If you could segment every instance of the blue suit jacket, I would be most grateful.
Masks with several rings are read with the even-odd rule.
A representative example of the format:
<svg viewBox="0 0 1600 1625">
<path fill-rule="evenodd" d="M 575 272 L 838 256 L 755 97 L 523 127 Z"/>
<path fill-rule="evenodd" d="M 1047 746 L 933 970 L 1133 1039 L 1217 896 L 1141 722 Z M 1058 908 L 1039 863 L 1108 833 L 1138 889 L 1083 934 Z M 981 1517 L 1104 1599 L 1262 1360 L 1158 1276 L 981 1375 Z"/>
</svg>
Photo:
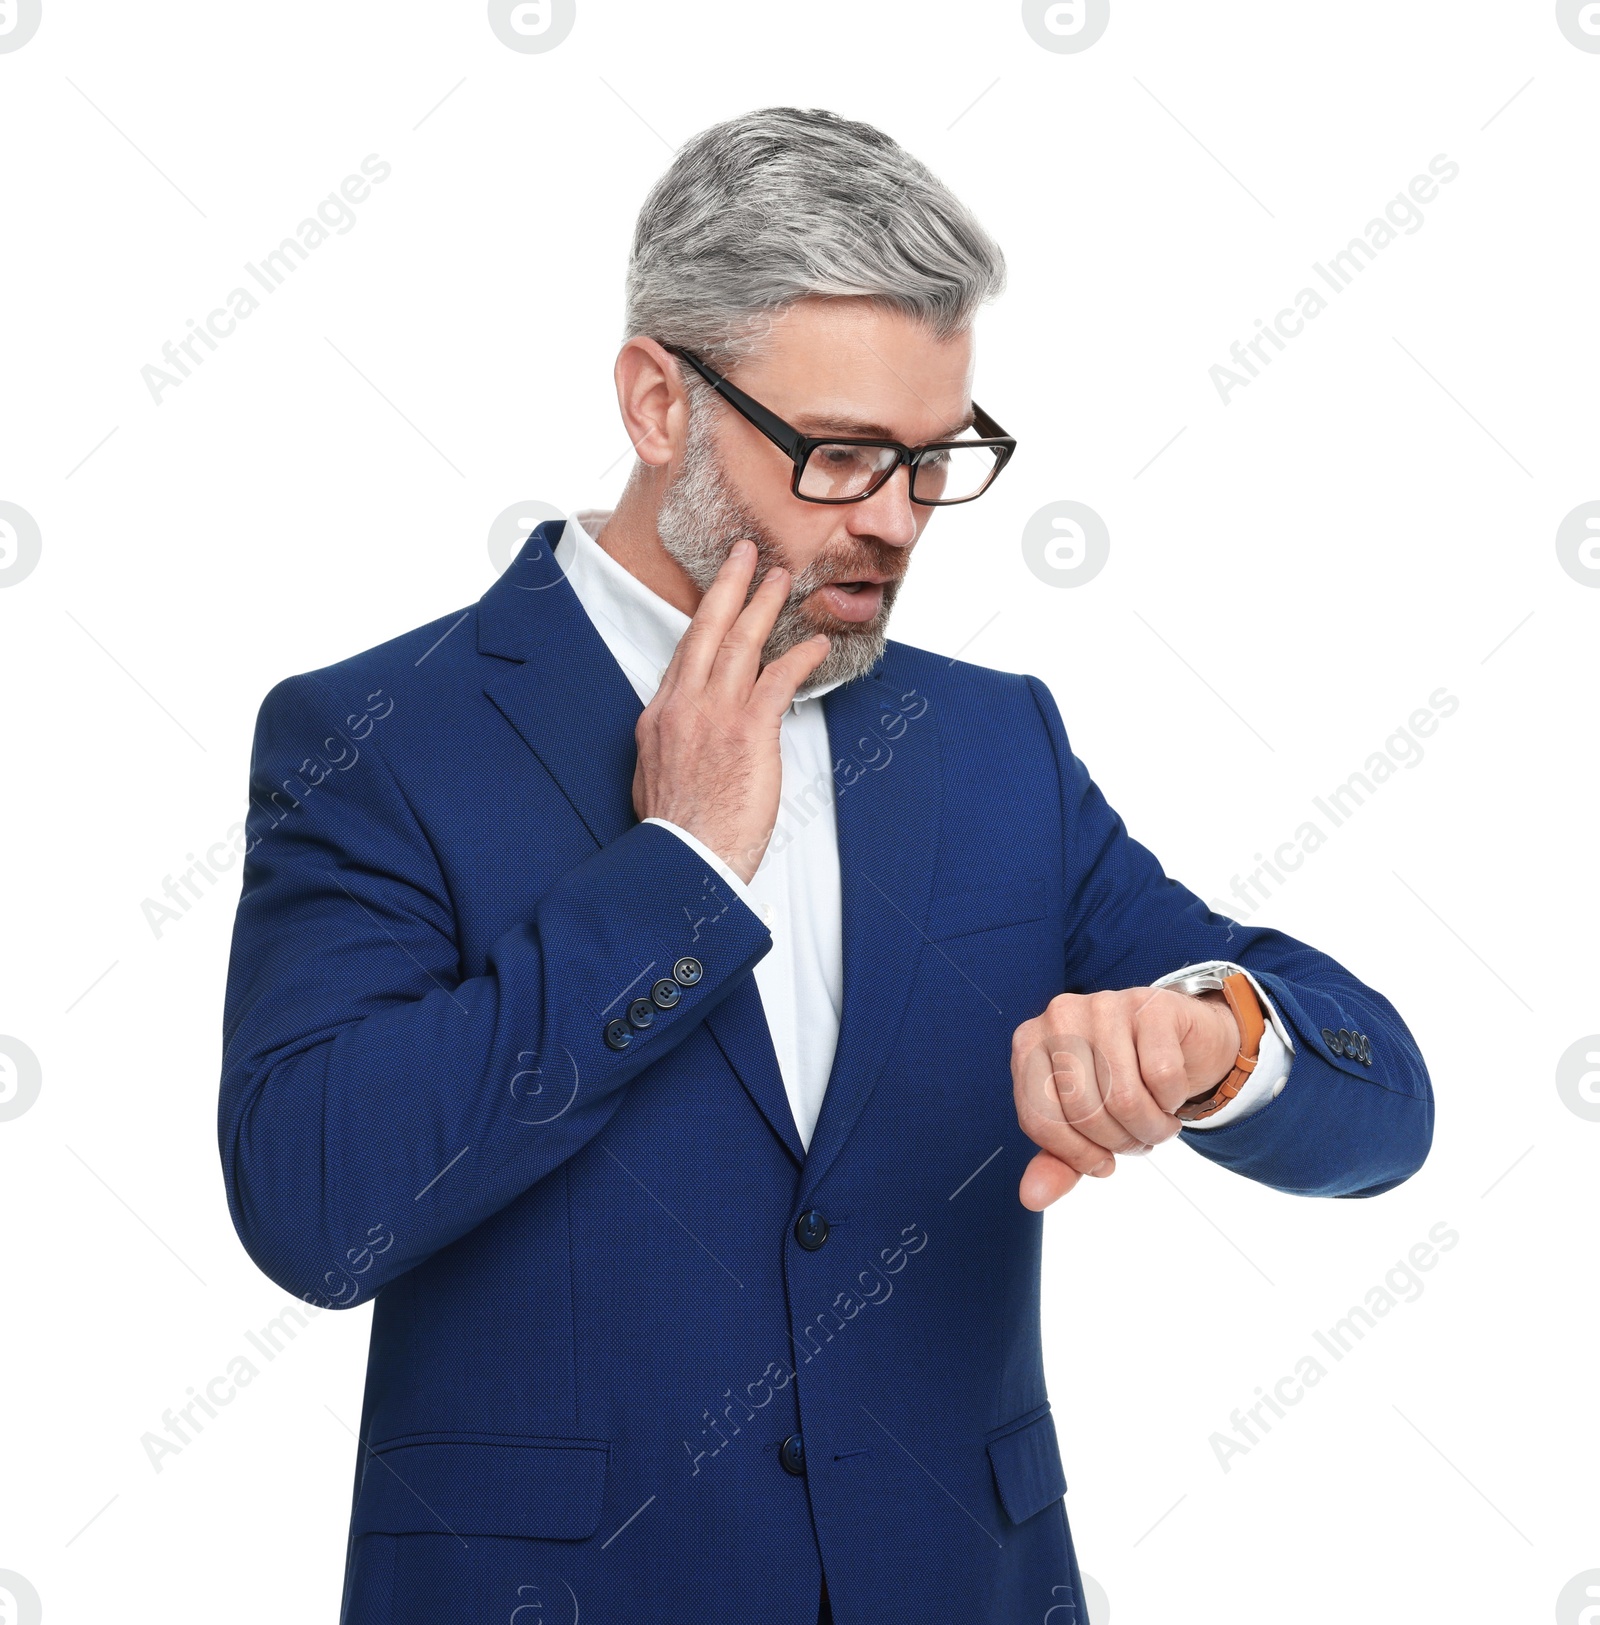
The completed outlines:
<svg viewBox="0 0 1600 1625">
<path fill-rule="evenodd" d="M 1132 839 L 1073 753 L 1045 685 L 892 643 L 874 671 L 827 694 L 843 887 L 844 1001 L 836 1057 L 809 1154 L 799 1145 L 751 969 L 771 945 L 768 930 L 671 831 L 637 822 L 630 803 L 638 700 L 551 559 L 557 523 L 541 526 L 478 605 L 269 692 L 256 725 L 244 877 L 228 978 L 219 1130 L 228 1201 L 244 1247 L 274 1282 L 323 1309 L 375 1301 L 345 1588 L 346 1622 L 474 1620 L 814 1624 L 823 1569 L 838 1620 L 1069 1621 L 1079 1586 L 1039 1337 L 1041 1216 L 1019 1205 L 1018 1177 L 1035 1149 L 1016 1124 L 1009 1067 L 1011 1033 L 1059 993 L 1141 985 L 1182 964 L 1225 957 L 1252 969 L 1293 1031 L 1297 1053 L 1285 1092 L 1235 1126 L 1184 1136 L 1199 1154 L 1285 1193 L 1373 1196 L 1417 1170 L 1431 1141 L 1432 1093 L 1419 1050 L 1391 1004 L 1327 956 L 1278 932 L 1219 918 Z M 687 955 L 704 974 L 619 1052 L 602 1029 Z M 1322 1028 L 1366 1031 L 1372 1065 L 1327 1050 Z"/>
</svg>

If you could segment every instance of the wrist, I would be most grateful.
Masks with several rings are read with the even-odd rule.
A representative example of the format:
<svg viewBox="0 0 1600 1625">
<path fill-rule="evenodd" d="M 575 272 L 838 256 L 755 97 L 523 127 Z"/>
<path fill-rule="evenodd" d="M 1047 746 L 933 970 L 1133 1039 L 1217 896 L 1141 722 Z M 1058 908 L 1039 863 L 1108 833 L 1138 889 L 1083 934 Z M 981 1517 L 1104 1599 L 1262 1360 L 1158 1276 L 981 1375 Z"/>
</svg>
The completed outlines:
<svg viewBox="0 0 1600 1625">
<path fill-rule="evenodd" d="M 1238 1022 L 1221 989 L 1213 989 L 1190 995 L 1207 1007 L 1215 1035 L 1213 1053 L 1215 1065 L 1207 1068 L 1209 1081 L 1200 1097 L 1219 1086 L 1231 1072 L 1242 1045 L 1242 1036 Z"/>
<path fill-rule="evenodd" d="M 1225 1012 L 1213 1012 L 1211 1019 L 1216 1023 L 1217 1043 L 1234 1046 L 1231 1060 L 1219 1063 L 1226 1068 L 1210 1089 L 1180 1104 L 1175 1114 L 1185 1122 L 1199 1122 L 1219 1112 L 1242 1088 L 1256 1067 L 1266 1020 L 1247 973 L 1231 969 L 1225 976 L 1214 970 L 1201 970 L 1172 984 L 1214 1006 L 1218 997 L 1224 1002 Z"/>
<path fill-rule="evenodd" d="M 643 821 L 657 824 L 672 831 L 695 851 L 726 881 L 747 906 L 756 907 L 749 887 L 759 860 L 747 867 L 731 860 L 723 853 L 713 848 L 686 826 L 660 814 L 651 814 Z"/>
</svg>

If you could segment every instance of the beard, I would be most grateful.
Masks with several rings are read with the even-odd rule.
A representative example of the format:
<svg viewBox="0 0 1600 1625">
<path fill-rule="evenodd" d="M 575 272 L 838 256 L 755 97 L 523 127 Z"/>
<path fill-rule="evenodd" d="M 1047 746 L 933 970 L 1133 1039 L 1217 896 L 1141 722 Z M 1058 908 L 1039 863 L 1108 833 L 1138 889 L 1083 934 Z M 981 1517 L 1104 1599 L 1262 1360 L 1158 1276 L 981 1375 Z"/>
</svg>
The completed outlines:
<svg viewBox="0 0 1600 1625">
<path fill-rule="evenodd" d="M 903 549 L 879 542 L 866 543 L 867 555 L 822 552 L 801 570 L 793 570 L 775 536 L 737 495 L 718 463 L 707 411 L 692 411 L 682 466 L 659 506 L 656 523 L 662 545 L 702 592 L 708 589 L 738 539 L 751 539 L 758 553 L 750 594 L 772 567 L 791 569 L 791 588 L 759 657 L 763 667 L 820 630 L 830 638 L 829 651 L 798 691 L 802 696 L 819 687 L 864 676 L 884 654 L 888 619 L 904 575 Z M 809 610 L 806 600 L 818 587 L 830 582 L 854 580 L 867 573 L 886 576 L 880 610 L 870 623 L 846 624 L 825 612 Z"/>
</svg>

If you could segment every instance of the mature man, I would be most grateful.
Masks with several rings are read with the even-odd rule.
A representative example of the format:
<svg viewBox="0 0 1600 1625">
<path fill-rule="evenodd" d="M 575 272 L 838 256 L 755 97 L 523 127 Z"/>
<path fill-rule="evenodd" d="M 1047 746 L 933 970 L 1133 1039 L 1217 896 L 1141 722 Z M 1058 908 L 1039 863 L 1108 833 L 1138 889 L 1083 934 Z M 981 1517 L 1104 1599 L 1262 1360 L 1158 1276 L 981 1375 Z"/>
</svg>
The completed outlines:
<svg viewBox="0 0 1600 1625">
<path fill-rule="evenodd" d="M 616 510 L 539 526 L 479 604 L 271 691 L 257 720 L 245 875 L 228 986 L 219 1135 L 232 1217 L 251 1256 L 272 1279 L 322 1308 L 376 1301 L 343 1603 L 345 1621 L 839 1622 L 1069 1620 L 1080 1593 L 1038 1327 L 1042 1210 L 1076 1183 L 1179 1133 L 1203 1156 L 1286 1193 L 1370 1197 L 1406 1179 L 1429 1149 L 1433 1100 L 1422 1058 L 1393 1006 L 1328 957 L 1275 931 L 1218 917 L 1132 840 L 1073 753 L 1046 687 L 885 640 L 889 609 L 935 507 L 982 495 L 1014 444 L 971 396 L 973 316 L 1005 275 L 993 241 L 923 166 L 875 129 L 822 112 L 771 108 L 714 127 L 683 147 L 638 217 L 615 388 L 637 462 Z"/>
</svg>

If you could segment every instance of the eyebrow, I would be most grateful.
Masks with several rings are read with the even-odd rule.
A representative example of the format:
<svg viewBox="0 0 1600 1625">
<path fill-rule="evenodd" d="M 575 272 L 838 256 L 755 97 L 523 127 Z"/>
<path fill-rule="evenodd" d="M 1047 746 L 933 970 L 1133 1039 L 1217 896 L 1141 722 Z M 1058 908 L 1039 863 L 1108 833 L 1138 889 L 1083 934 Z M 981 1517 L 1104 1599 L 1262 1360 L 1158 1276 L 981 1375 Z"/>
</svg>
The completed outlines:
<svg viewBox="0 0 1600 1625">
<path fill-rule="evenodd" d="M 793 420 L 795 427 L 812 436 L 830 432 L 859 437 L 898 440 L 897 436 L 885 425 L 856 418 L 815 414 L 804 414 Z M 975 409 L 970 405 L 961 420 L 946 432 L 930 437 L 932 441 L 951 438 L 975 424 Z"/>
</svg>

